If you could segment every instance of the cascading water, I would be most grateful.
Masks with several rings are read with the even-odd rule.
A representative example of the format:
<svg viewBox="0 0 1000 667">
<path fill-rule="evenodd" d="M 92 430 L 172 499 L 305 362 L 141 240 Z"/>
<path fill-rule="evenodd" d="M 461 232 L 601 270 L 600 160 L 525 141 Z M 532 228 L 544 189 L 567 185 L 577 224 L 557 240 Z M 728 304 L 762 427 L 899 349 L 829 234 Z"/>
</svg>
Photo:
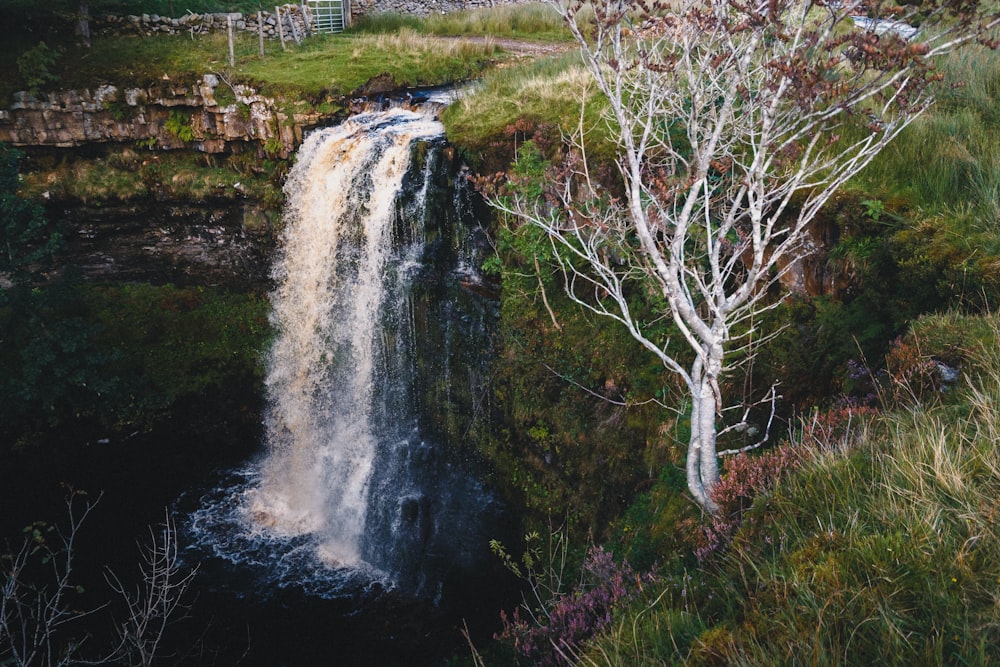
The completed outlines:
<svg viewBox="0 0 1000 667">
<path fill-rule="evenodd" d="M 190 529 L 198 547 L 230 562 L 256 568 L 265 579 L 329 597 L 372 581 L 436 599 L 456 569 L 471 568 L 491 537 L 483 522 L 497 520 L 496 501 L 458 464 L 475 421 L 483 415 L 486 326 L 494 304 L 467 287 L 475 283 L 475 227 L 460 225 L 453 175 L 441 176 L 443 127 L 424 113 L 395 109 L 357 115 L 339 126 L 315 132 L 304 142 L 285 188 L 288 199 L 283 250 L 274 272 L 273 319 L 277 332 L 267 370 L 266 456 L 204 496 L 191 516 Z"/>
<path fill-rule="evenodd" d="M 388 114 L 367 114 L 312 136 L 299 155 L 299 161 L 286 187 L 290 198 L 284 256 L 276 275 L 280 285 L 273 298 L 274 318 L 280 336 L 273 348 L 267 385 L 271 406 L 267 432 L 271 454 L 263 466 L 262 477 L 251 503 L 252 520 L 279 534 L 313 533 L 322 539 L 321 556 L 332 564 L 358 565 L 367 514 L 369 481 L 378 441 L 388 425 L 373 420 L 376 374 L 391 371 L 378 360 L 383 309 L 392 310 L 384 295 L 401 291 L 407 267 L 389 264 L 396 198 L 409 167 L 412 142 L 433 140 L 441 134 L 440 125 L 410 112 L 398 110 Z"/>
</svg>

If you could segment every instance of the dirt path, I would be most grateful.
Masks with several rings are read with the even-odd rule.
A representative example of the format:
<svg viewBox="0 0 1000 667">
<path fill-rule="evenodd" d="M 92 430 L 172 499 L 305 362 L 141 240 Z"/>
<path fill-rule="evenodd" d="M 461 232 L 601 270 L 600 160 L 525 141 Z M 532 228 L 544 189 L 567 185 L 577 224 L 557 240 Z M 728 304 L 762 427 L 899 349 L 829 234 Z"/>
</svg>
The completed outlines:
<svg viewBox="0 0 1000 667">
<path fill-rule="evenodd" d="M 575 43 L 565 42 L 538 42 L 509 38 L 500 38 L 485 36 L 470 36 L 453 38 L 480 44 L 493 43 L 503 50 L 519 59 L 533 58 L 560 54 L 575 48 Z"/>
</svg>

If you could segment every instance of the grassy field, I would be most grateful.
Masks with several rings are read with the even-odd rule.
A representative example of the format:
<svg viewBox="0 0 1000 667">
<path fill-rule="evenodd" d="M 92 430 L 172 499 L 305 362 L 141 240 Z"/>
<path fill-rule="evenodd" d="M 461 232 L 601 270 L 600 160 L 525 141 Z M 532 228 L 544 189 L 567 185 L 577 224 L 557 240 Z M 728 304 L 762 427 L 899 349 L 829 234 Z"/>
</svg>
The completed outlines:
<svg viewBox="0 0 1000 667">
<path fill-rule="evenodd" d="M 129 37 L 95 36 L 89 51 L 76 45 L 68 25 L 24 18 L 19 26 L 17 17 L 7 17 L 0 29 L 0 104 L 6 105 L 15 91 L 31 89 L 46 90 L 89 87 L 102 83 L 145 87 L 166 80 L 185 82 L 200 78 L 205 72 L 221 72 L 234 82 L 250 81 L 271 94 L 292 94 L 310 99 L 351 94 L 375 77 L 392 87 L 448 84 L 477 77 L 504 57 L 502 49 L 489 38 L 529 38 L 541 40 L 566 40 L 555 15 L 545 7 L 531 4 L 421 19 L 388 14 L 370 19 L 344 34 L 316 36 L 283 51 L 277 41 L 267 40 L 264 57 L 260 57 L 257 37 L 241 33 L 235 43 L 235 67 L 229 67 L 226 35 Z"/>
</svg>

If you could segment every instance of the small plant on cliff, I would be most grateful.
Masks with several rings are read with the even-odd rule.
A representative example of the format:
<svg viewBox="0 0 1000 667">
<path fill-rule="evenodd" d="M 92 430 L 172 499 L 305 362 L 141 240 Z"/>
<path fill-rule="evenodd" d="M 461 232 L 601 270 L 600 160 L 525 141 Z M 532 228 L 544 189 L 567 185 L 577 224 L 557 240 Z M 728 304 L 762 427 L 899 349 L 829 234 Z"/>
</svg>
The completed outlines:
<svg viewBox="0 0 1000 667">
<path fill-rule="evenodd" d="M 48 221 L 41 206 L 37 203 L 21 196 L 20 190 L 21 180 L 19 169 L 24 154 L 0 143 L 0 272 L 5 273 L 16 281 L 27 278 L 64 246 L 64 238 Z M 0 291 L 0 304 L 4 300 Z"/>
<path fill-rule="evenodd" d="M 30 92 L 35 93 L 44 86 L 58 82 L 60 77 L 52 71 L 58 61 L 60 54 L 58 50 L 48 46 L 44 41 L 40 41 L 36 46 L 27 50 L 17 58 L 17 67 L 21 77 Z"/>
<path fill-rule="evenodd" d="M 179 111 L 171 111 L 169 116 L 164 125 L 164 129 L 170 134 L 185 142 L 192 141 L 195 137 L 194 130 L 192 126 L 190 117 Z"/>
</svg>

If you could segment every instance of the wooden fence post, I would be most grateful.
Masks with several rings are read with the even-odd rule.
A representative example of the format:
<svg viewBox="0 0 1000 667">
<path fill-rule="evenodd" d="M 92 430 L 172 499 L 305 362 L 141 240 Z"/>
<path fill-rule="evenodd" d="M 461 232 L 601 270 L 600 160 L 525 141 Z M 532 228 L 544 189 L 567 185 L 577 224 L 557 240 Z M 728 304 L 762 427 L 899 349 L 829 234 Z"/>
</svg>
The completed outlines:
<svg viewBox="0 0 1000 667">
<path fill-rule="evenodd" d="M 281 11 L 279 6 L 275 6 L 276 24 L 280 40 L 281 46 L 283 51 L 287 50 L 287 49 L 283 32 L 283 23 L 282 18 Z"/>
<path fill-rule="evenodd" d="M 231 14 L 227 14 L 227 28 L 228 38 L 229 60 L 230 68 L 235 66 L 233 24 Z"/>
<path fill-rule="evenodd" d="M 300 9 L 303 19 L 305 29 L 306 37 L 307 37 L 312 33 L 311 26 L 310 13 L 307 7 L 307 3 L 303 0 L 302 0 L 300 4 Z"/>
<path fill-rule="evenodd" d="M 259 53 L 262 58 L 265 55 L 264 38 L 264 24 L 263 11 L 259 4 L 258 13 L 259 43 Z"/>
</svg>

